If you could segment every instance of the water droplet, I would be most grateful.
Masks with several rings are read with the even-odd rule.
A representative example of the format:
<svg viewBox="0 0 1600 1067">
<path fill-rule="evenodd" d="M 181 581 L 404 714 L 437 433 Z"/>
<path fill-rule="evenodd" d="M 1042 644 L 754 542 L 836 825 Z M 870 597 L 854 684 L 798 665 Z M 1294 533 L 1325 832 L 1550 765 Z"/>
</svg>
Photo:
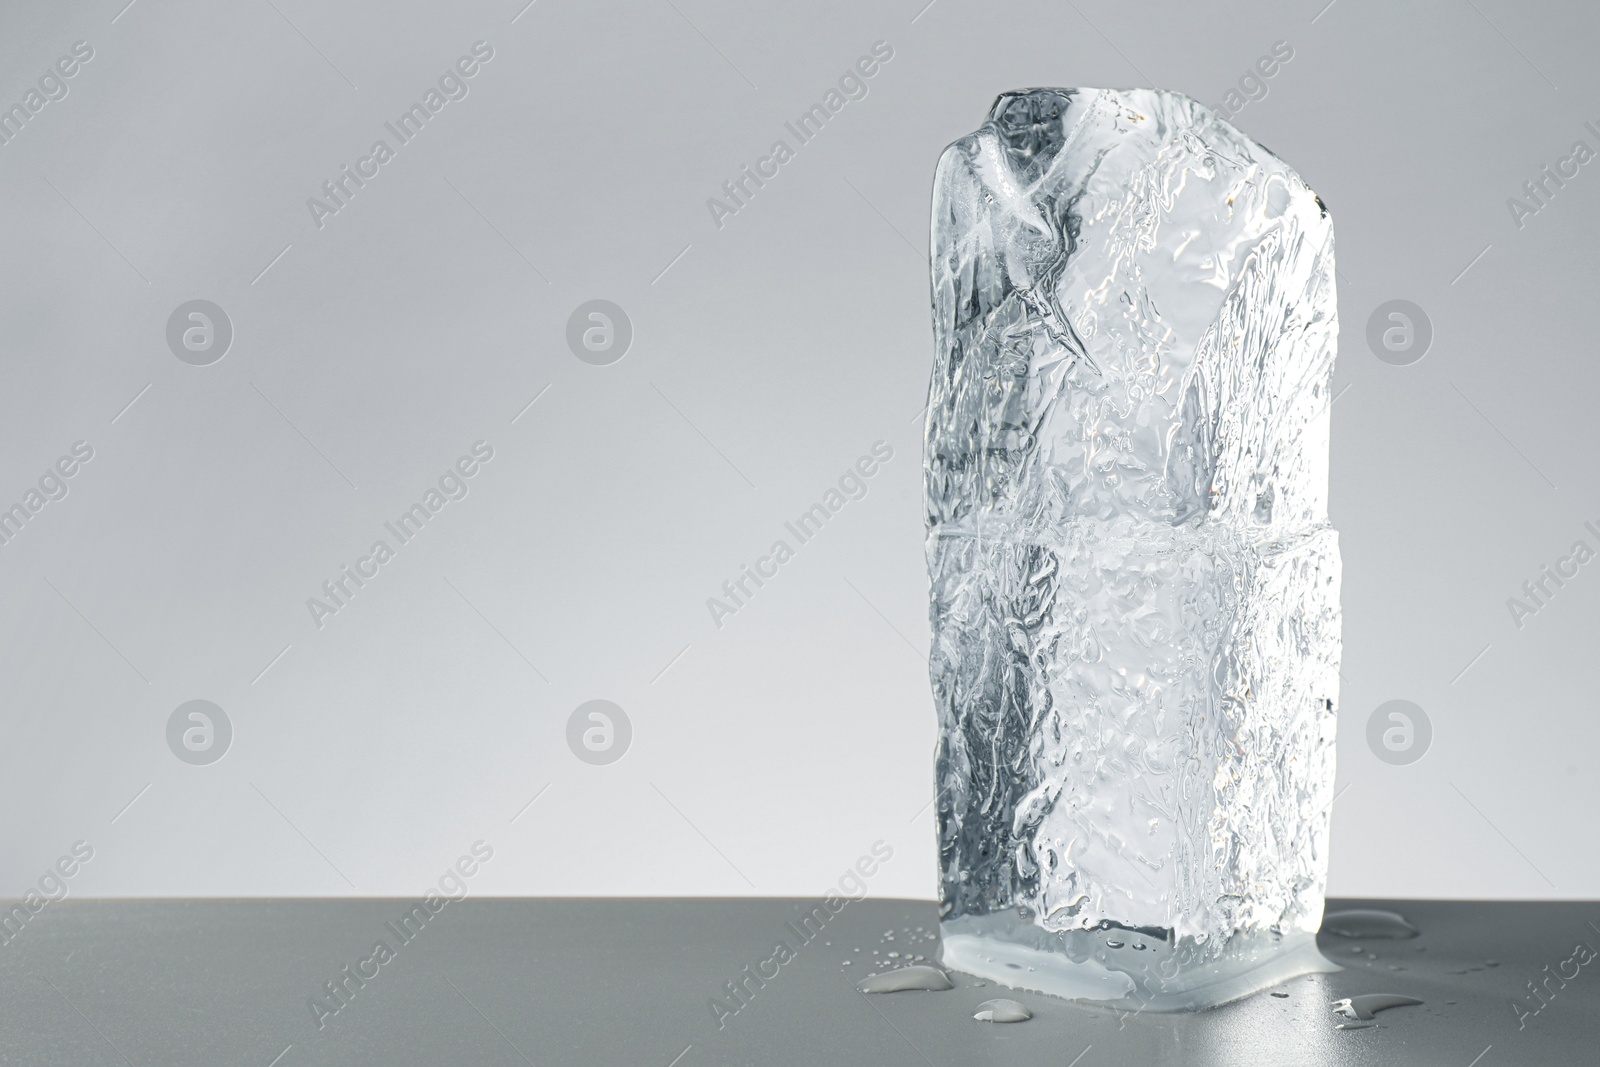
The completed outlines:
<svg viewBox="0 0 1600 1067">
<path fill-rule="evenodd" d="M 1106 943 L 1107 947 L 1113 949 L 1119 949 L 1123 947 L 1124 943 L 1116 940 L 1108 940 Z"/>
<path fill-rule="evenodd" d="M 1420 931 L 1395 912 L 1376 909 L 1355 909 L 1330 913 L 1324 916 L 1322 933 L 1349 938 L 1372 939 L 1407 939 L 1419 936 Z"/>
<path fill-rule="evenodd" d="M 887 993 L 910 990 L 923 990 L 936 991 L 953 989 L 953 985 L 944 971 L 929 965 L 911 965 L 866 978 L 857 984 L 857 989 L 864 993 Z"/>
<path fill-rule="evenodd" d="M 1010 1023 L 1026 1021 L 1032 1017 L 1031 1013 L 1025 1006 L 1013 1000 L 1001 998 L 986 1001 L 979 1005 L 977 1012 L 973 1015 L 974 1020 L 997 1023 Z"/>
<path fill-rule="evenodd" d="M 1366 994 L 1335 1001 L 1332 1005 L 1333 1014 L 1343 1020 L 1336 1028 L 1343 1029 L 1353 1029 L 1364 1028 L 1359 1024 L 1371 1025 L 1376 1013 L 1390 1008 L 1424 1004 L 1420 999 L 1391 994 Z"/>
<path fill-rule="evenodd" d="M 891 951 L 886 954 L 890 958 L 895 959 L 899 958 L 900 954 L 896 951 Z"/>
</svg>

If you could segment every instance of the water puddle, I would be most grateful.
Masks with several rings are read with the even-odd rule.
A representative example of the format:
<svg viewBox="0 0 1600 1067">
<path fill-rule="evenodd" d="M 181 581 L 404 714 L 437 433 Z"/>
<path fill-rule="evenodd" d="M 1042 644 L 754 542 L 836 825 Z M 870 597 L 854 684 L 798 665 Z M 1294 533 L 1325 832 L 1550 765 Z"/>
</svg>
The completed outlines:
<svg viewBox="0 0 1600 1067">
<path fill-rule="evenodd" d="M 939 968 L 928 965 L 911 965 L 869 977 L 857 983 L 856 988 L 862 993 L 888 993 L 912 990 L 942 991 L 952 989 L 953 985 L 947 975 Z"/>
<path fill-rule="evenodd" d="M 979 1005 L 977 1012 L 973 1015 L 974 1020 L 997 1023 L 1013 1023 L 1026 1021 L 1032 1018 L 1031 1012 L 1023 1005 L 1011 999 L 998 998 L 986 1001 Z"/>
<path fill-rule="evenodd" d="M 1415 998 L 1391 994 L 1366 994 L 1335 1001 L 1332 1005 L 1333 1014 L 1342 1020 L 1336 1025 L 1336 1029 L 1350 1030 L 1367 1028 L 1375 1025 L 1375 1013 L 1395 1007 L 1421 1005 L 1423 1001 Z"/>
<path fill-rule="evenodd" d="M 1378 909 L 1354 909 L 1325 914 L 1321 932 L 1348 938 L 1373 939 L 1407 939 L 1419 936 L 1420 931 L 1395 912 Z"/>
</svg>

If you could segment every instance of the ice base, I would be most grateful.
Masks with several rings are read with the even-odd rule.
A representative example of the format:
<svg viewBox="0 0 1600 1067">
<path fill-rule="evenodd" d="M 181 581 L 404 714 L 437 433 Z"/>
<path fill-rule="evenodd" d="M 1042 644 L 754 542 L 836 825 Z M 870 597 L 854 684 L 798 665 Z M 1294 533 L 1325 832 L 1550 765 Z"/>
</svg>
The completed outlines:
<svg viewBox="0 0 1600 1067">
<path fill-rule="evenodd" d="M 940 963 L 945 967 L 1013 988 L 1126 1011 L 1175 1012 L 1204 1010 L 1237 1000 L 1307 974 L 1341 971 L 1318 950 L 1314 934 L 1236 933 L 1220 952 L 1209 952 L 1188 938 L 1174 939 L 1171 931 L 1116 928 L 1051 933 L 1009 914 L 950 918 L 941 923 Z"/>
</svg>

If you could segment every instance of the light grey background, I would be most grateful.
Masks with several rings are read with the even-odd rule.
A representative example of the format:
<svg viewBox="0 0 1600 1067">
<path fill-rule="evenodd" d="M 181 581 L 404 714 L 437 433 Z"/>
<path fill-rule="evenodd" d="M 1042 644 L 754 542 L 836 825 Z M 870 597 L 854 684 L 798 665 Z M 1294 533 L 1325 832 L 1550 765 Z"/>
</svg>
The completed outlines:
<svg viewBox="0 0 1600 1067">
<path fill-rule="evenodd" d="M 918 419 L 931 358 L 925 260 L 930 178 L 941 147 L 979 123 L 996 92 L 1029 85 L 1161 85 L 1216 105 L 1280 39 L 1295 53 L 1233 121 L 1297 167 L 1335 214 L 1343 332 L 1333 424 L 1333 518 L 1343 537 L 1346 644 L 1330 891 L 1349 896 L 1585 897 L 1600 891 L 1593 841 L 1598 563 L 1587 565 L 1518 629 L 1505 602 L 1600 521 L 1592 309 L 1600 163 L 1589 164 L 1519 229 L 1505 202 L 1600 122 L 1592 8 L 1482 0 L 1417 3 L 843 3 L 760 5 L 684 0 L 317 4 L 302 0 L 9 4 L 0 16 L 0 107 L 16 102 L 79 39 L 95 56 L 0 154 L 0 506 L 9 506 L 80 439 L 95 455 L 1 553 L 0 893 L 21 894 L 80 838 L 95 852 L 69 882 L 73 895 L 324 895 L 417 893 L 479 838 L 496 849 L 470 887 L 485 894 L 816 894 L 879 838 L 896 848 L 871 892 L 925 898 L 935 893 Z M 480 39 L 494 59 L 321 230 L 305 204 Z M 305 604 L 480 439 L 495 458 L 320 630 Z M 827 527 L 719 629 L 705 604 L 880 439 L 894 455 Z M 739 213 L 717 228 L 706 204 L 881 39 L 894 57 Z M 1365 343 L 1368 316 L 1389 299 L 1414 300 L 1433 321 L 1433 348 L 1411 367 L 1381 363 Z M 167 349 L 168 315 L 194 298 L 220 304 L 236 332 L 225 359 L 196 368 Z M 593 367 L 567 350 L 567 317 L 592 298 L 625 308 L 635 337 L 621 362 Z M 591 699 L 612 700 L 630 716 L 632 748 L 607 766 L 580 761 L 567 746 L 568 716 Z M 165 740 L 174 708 L 213 700 L 231 719 L 232 748 L 209 766 L 180 762 Z M 1396 698 L 1425 709 L 1433 738 L 1422 760 L 1393 766 L 1368 749 L 1368 716 Z"/>
</svg>

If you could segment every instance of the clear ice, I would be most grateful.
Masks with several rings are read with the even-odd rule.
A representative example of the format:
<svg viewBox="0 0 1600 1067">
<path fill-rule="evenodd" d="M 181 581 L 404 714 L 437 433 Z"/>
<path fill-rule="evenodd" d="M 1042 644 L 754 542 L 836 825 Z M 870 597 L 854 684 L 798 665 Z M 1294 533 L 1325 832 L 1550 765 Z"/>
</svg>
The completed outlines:
<svg viewBox="0 0 1600 1067">
<path fill-rule="evenodd" d="M 1033 89 L 1001 95 L 984 125 L 945 150 L 935 175 L 931 272 L 936 352 L 924 446 L 932 685 L 940 723 L 937 769 L 943 964 L 1014 987 L 1149 1011 L 1207 1008 L 1326 965 L 1315 949 L 1326 875 L 1341 641 L 1337 537 L 1327 518 L 1330 394 L 1337 331 L 1332 223 L 1322 202 L 1290 167 L 1193 99 L 1156 90 Z"/>
</svg>

